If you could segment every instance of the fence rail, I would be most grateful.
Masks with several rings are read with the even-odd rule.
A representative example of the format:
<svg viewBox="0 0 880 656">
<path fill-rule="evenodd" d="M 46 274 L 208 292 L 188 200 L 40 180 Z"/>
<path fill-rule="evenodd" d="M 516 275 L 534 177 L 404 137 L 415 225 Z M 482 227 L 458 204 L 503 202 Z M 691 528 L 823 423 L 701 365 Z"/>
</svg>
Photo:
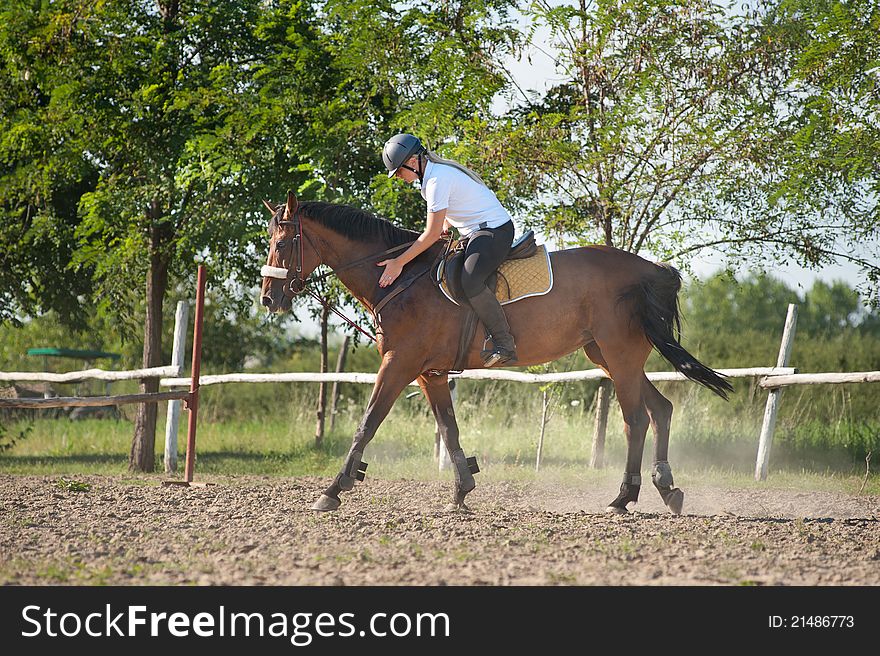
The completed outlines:
<svg viewBox="0 0 880 656">
<path fill-rule="evenodd" d="M 0 408 L 14 408 L 37 409 L 67 407 L 83 407 L 117 405 L 150 402 L 160 402 L 174 400 L 189 399 L 190 391 L 171 391 L 167 392 L 106 396 L 78 397 L 56 397 L 32 399 L 25 398 L 7 399 L 0 399 Z"/>
<path fill-rule="evenodd" d="M 185 469 L 183 485 L 194 485 L 193 481 L 199 386 L 199 379 L 204 299 L 207 276 L 205 265 L 199 265 L 197 279 L 196 312 L 193 329 L 192 373 L 189 390 L 107 396 L 77 397 L 22 398 L 0 399 L 0 408 L 22 408 L 31 409 L 117 405 L 133 403 L 148 403 L 169 402 L 169 416 L 178 417 L 180 400 L 186 400 L 189 411 L 189 419 Z M 65 383 L 98 380 L 110 381 L 179 376 L 182 370 L 183 361 L 181 353 L 185 341 L 186 321 L 186 303 L 180 301 L 176 313 L 173 364 L 169 366 L 121 371 L 110 371 L 99 369 L 91 369 L 60 374 L 40 372 L 0 372 L 0 381 L 31 381 Z M 174 440 L 174 465 L 176 465 L 176 451 L 177 425 L 175 420 L 173 428 Z M 166 442 L 166 471 L 168 471 L 168 446 Z"/>
<path fill-rule="evenodd" d="M 199 376 L 200 385 L 204 386 L 217 384 L 240 383 L 326 382 L 374 384 L 377 378 L 376 373 L 322 373 L 300 372 L 298 373 L 236 373 Z M 466 370 L 459 374 L 452 374 L 449 378 L 483 380 L 495 380 L 539 384 L 607 379 L 607 375 L 601 368 L 568 372 L 537 374 L 505 370 Z M 790 367 L 757 367 L 755 368 L 727 369 L 716 370 L 720 374 L 732 378 L 791 375 L 796 373 L 797 369 Z M 688 380 L 684 375 L 677 372 L 646 372 L 647 379 L 654 381 L 683 381 Z M 173 387 L 189 385 L 190 378 L 161 378 L 160 385 L 164 387 Z M 414 380 L 411 385 L 417 384 Z"/>
<path fill-rule="evenodd" d="M 163 366 L 157 367 L 133 370 L 116 371 L 99 369 L 91 369 L 62 373 L 30 372 L 0 372 L 0 381 L 39 382 L 66 383 L 82 382 L 88 380 L 117 381 L 159 377 L 166 376 L 180 376 L 182 372 L 182 366 Z"/>
<path fill-rule="evenodd" d="M 759 382 L 759 386 L 766 389 L 772 389 L 792 385 L 842 384 L 874 382 L 880 382 L 880 370 L 870 372 L 826 373 L 796 373 L 762 378 Z"/>
<path fill-rule="evenodd" d="M 201 331 L 194 328 L 193 369 L 191 378 L 180 377 L 183 366 L 183 347 L 187 320 L 186 303 L 178 306 L 176 317 L 174 349 L 171 366 L 125 371 L 109 371 L 94 369 L 59 374 L 32 372 L 0 372 L 0 381 L 80 382 L 86 380 L 124 380 L 160 377 L 160 386 L 176 388 L 189 386 L 189 391 L 177 390 L 152 394 L 94 397 L 61 397 L 41 399 L 0 399 L 0 407 L 46 408 L 72 406 L 95 406 L 170 400 L 166 427 L 165 462 L 167 472 L 175 471 L 177 443 L 177 426 L 181 400 L 187 400 L 190 407 L 190 434 L 187 447 L 187 482 L 192 480 L 192 457 L 195 445 L 195 412 L 198 390 L 201 386 L 236 383 L 297 383 L 326 382 L 374 384 L 378 374 L 357 372 L 319 373 L 304 372 L 290 373 L 235 373 L 201 376 L 198 369 Z M 758 386 L 769 391 L 759 442 L 755 474 L 757 481 L 766 479 L 770 451 L 781 392 L 784 387 L 798 385 L 837 384 L 880 382 L 880 372 L 816 373 L 798 373 L 796 368 L 787 365 L 793 342 L 798 306 L 790 304 L 776 367 L 718 369 L 718 373 L 729 378 L 758 378 Z M 590 461 L 590 467 L 602 468 L 604 456 L 604 444 L 611 387 L 604 370 L 596 369 L 551 373 L 535 373 L 491 369 L 487 370 L 468 370 L 449 376 L 452 384 L 456 379 L 495 380 L 532 384 L 560 383 L 591 380 L 604 381 L 597 393 L 596 416 Z M 688 380 L 682 373 L 668 372 L 646 372 L 647 379 L 654 382 L 675 382 Z M 197 302 L 196 327 L 201 325 L 200 298 Z M 205 292 L 200 268 L 200 296 Z M 540 452 L 535 466 L 540 466 Z M 445 459 L 440 458 L 442 468 Z"/>
</svg>

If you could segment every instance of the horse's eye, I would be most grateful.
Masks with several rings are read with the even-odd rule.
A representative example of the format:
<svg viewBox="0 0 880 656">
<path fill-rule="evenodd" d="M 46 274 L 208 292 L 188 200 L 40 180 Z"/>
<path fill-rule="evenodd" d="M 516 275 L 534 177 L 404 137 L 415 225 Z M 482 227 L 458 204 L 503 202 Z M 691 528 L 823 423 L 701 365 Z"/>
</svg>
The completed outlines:
<svg viewBox="0 0 880 656">
<path fill-rule="evenodd" d="M 284 249 L 286 245 L 286 242 L 282 240 L 283 241 L 278 241 L 276 244 L 276 251 L 279 251 Z"/>
</svg>

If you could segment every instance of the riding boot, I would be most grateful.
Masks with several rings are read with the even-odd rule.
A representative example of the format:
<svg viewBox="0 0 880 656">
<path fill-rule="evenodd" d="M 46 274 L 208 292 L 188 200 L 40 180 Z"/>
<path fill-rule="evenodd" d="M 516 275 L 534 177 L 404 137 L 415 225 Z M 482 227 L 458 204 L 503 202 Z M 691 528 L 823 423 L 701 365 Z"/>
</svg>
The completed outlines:
<svg viewBox="0 0 880 656">
<path fill-rule="evenodd" d="M 468 299 L 471 306 L 484 325 L 491 336 L 493 348 L 481 350 L 481 357 L 486 367 L 515 363 L 517 359 L 516 348 L 504 311 L 496 297 L 488 288 L 484 288 L 479 294 Z"/>
</svg>

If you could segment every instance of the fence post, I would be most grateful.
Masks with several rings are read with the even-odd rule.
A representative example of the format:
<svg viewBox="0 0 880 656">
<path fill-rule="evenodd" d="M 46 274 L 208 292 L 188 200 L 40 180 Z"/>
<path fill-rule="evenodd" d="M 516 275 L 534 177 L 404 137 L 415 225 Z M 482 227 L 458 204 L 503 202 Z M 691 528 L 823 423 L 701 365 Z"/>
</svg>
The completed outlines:
<svg viewBox="0 0 880 656">
<path fill-rule="evenodd" d="M 759 442 L 755 470 L 755 481 L 761 481 L 766 480 L 768 470 L 770 451 L 782 389 L 780 386 L 769 391 L 767 403 L 765 409 Z M 797 318 L 797 304 L 789 304 L 781 343 L 776 366 L 781 367 L 788 366 L 794 337 Z"/>
<path fill-rule="evenodd" d="M 181 404 L 181 400 L 173 400 L 168 402 L 166 422 L 164 456 L 164 469 L 167 474 L 176 472 L 177 466 L 178 438 L 178 427 Z M 175 376 L 181 376 L 184 360 L 184 354 L 188 316 L 188 304 L 184 301 L 179 301 L 176 308 L 172 358 L 171 365 L 179 368 Z"/>
<path fill-rule="evenodd" d="M 539 472 L 542 456 L 543 446 L 546 427 L 549 420 L 548 414 L 550 399 L 548 391 L 549 384 L 542 391 L 542 407 L 541 426 L 536 454 L 535 471 Z"/>
<path fill-rule="evenodd" d="M 334 380 L 331 395 L 330 422 L 329 429 L 332 434 L 335 424 L 339 394 L 339 382 Z M 350 341 L 350 335 L 346 334 L 337 356 L 336 369 L 337 374 L 344 371 L 347 353 Z"/>
<path fill-rule="evenodd" d="M 611 381 L 608 379 L 600 379 L 596 399 L 596 411 L 594 433 L 591 451 L 590 464 L 590 468 L 595 469 L 601 469 L 604 465 L 604 453 L 606 432 L 610 398 Z"/>
<path fill-rule="evenodd" d="M 190 394 L 187 405 L 189 410 L 187 444 L 185 458 L 184 481 L 187 485 L 192 483 L 194 470 L 198 404 L 199 398 L 202 332 L 204 312 L 204 302 L 207 272 L 205 265 L 199 265 L 198 270 L 196 303 L 193 333 L 193 345 L 191 361 L 191 377 Z"/>
</svg>

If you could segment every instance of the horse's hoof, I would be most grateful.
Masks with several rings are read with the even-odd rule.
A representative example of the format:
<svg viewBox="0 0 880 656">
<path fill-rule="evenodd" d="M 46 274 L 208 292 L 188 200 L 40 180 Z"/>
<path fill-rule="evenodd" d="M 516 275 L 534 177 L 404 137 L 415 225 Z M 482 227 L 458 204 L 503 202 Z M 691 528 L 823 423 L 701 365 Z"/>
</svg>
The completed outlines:
<svg viewBox="0 0 880 656">
<path fill-rule="evenodd" d="M 311 506 L 311 510 L 322 512 L 336 511 L 341 505 L 341 500 L 329 496 L 323 493 L 316 502 Z"/>
<path fill-rule="evenodd" d="M 605 509 L 605 513 L 612 514 L 617 514 L 621 515 L 628 514 L 628 510 L 624 507 L 621 507 L 610 505 Z"/>
<path fill-rule="evenodd" d="M 474 514 L 472 510 L 468 506 L 462 502 L 459 503 L 453 502 L 447 505 L 444 509 L 447 512 L 452 512 L 464 514 Z"/>
<path fill-rule="evenodd" d="M 671 513 L 676 515 L 680 515 L 682 511 L 684 496 L 683 491 L 678 488 L 673 488 L 666 496 L 664 501 Z"/>
</svg>

